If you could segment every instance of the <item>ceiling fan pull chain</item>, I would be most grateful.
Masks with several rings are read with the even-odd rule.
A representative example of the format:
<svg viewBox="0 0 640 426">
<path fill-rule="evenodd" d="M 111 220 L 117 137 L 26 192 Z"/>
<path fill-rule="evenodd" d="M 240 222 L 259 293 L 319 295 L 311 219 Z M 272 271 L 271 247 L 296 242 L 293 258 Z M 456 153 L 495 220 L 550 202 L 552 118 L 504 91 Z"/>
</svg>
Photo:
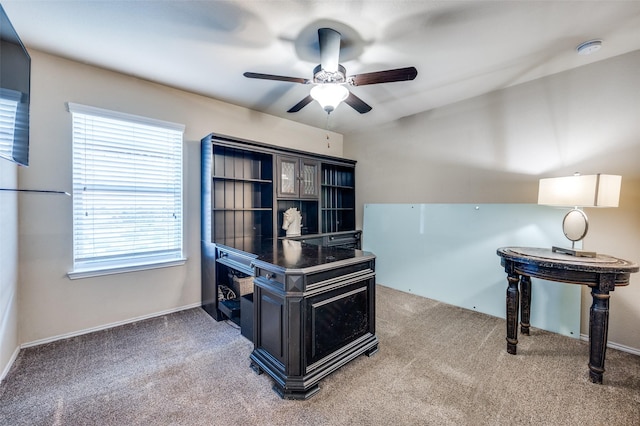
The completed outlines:
<svg viewBox="0 0 640 426">
<path fill-rule="evenodd" d="M 326 118 L 325 127 L 326 130 L 330 130 L 329 127 L 330 114 L 327 114 Z M 330 148 L 330 137 L 328 132 L 326 135 L 327 144 L 327 148 Z"/>
</svg>

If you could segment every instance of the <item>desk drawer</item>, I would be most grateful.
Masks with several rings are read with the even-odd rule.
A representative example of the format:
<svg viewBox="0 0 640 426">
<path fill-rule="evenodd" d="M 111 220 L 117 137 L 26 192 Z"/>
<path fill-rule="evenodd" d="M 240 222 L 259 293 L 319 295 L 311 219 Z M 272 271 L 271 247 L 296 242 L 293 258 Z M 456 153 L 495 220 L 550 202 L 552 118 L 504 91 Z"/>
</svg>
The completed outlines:
<svg viewBox="0 0 640 426">
<path fill-rule="evenodd" d="M 350 233 L 343 233 L 325 236 L 324 238 L 325 240 L 324 245 L 333 247 L 338 246 L 346 248 L 360 249 L 361 232 L 355 231 Z"/>
<path fill-rule="evenodd" d="M 255 270 L 256 276 L 256 280 L 260 279 L 260 281 L 269 285 L 270 287 L 278 289 L 283 292 L 285 288 L 285 277 L 284 273 L 279 272 L 275 272 L 266 268 L 260 267 L 256 267 Z"/>
<path fill-rule="evenodd" d="M 239 271 L 247 275 L 253 276 L 253 269 L 251 264 L 254 258 L 250 256 L 245 256 L 238 253 L 220 248 L 217 248 L 216 262 L 223 264 L 231 268 Z"/>
</svg>

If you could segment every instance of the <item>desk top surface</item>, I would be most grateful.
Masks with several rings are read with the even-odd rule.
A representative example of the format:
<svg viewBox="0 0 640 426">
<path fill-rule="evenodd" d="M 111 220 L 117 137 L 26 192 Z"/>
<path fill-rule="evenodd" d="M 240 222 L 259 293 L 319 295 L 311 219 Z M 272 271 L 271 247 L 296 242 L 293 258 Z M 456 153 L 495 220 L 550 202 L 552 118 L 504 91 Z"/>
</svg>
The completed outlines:
<svg viewBox="0 0 640 426">
<path fill-rule="evenodd" d="M 374 254 L 360 250 L 335 247 L 321 246 L 303 243 L 299 241 L 275 239 L 258 239 L 236 238 L 216 242 L 216 245 L 240 251 L 253 258 L 255 262 L 264 262 L 285 269 L 303 269 L 323 267 L 328 265 L 354 261 L 376 259 Z"/>
<path fill-rule="evenodd" d="M 540 266 L 547 268 L 553 268 L 578 271 L 601 273 L 629 273 L 638 272 L 640 268 L 637 263 L 631 262 L 626 260 L 603 254 L 597 254 L 595 258 L 580 257 L 554 252 L 549 248 L 515 247 L 502 247 L 497 250 L 498 256 L 516 262 Z"/>
</svg>

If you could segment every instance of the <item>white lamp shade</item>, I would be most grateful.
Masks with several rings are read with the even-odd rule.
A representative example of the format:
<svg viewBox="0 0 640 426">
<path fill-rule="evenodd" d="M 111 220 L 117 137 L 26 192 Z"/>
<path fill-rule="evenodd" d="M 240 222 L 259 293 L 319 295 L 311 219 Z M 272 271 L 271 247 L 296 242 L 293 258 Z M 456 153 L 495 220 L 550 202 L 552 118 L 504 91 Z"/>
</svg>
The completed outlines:
<svg viewBox="0 0 640 426">
<path fill-rule="evenodd" d="M 322 108 L 329 113 L 335 109 L 340 103 L 346 99 L 349 93 L 348 89 L 341 84 L 333 83 L 325 83 L 323 84 L 319 84 L 313 87 L 310 92 L 311 97 L 320 103 Z"/>
<path fill-rule="evenodd" d="M 618 207 L 621 184 L 621 176 L 596 174 L 598 175 L 580 175 L 565 177 L 540 179 L 539 183 L 538 204 L 556 206 L 585 207 Z"/>
</svg>

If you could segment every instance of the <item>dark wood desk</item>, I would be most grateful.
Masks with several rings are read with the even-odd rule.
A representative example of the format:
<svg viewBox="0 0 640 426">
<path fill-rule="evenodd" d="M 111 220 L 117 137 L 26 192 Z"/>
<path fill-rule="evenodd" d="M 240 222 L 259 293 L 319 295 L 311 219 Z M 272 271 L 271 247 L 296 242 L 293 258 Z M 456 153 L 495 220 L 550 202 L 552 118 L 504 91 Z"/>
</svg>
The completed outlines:
<svg viewBox="0 0 640 426">
<path fill-rule="evenodd" d="M 375 255 L 361 250 L 314 245 L 286 239 L 261 239 L 237 238 L 216 242 L 216 261 L 218 268 L 225 267 L 222 279 L 230 268 L 254 276 L 251 312 L 240 310 L 240 323 L 249 314 L 252 319 L 252 340 L 254 349 L 250 356 L 251 366 L 258 374 L 265 372 L 274 380 L 273 388 L 283 399 L 308 399 L 320 390 L 319 384 L 322 379 L 361 355 L 371 356 L 377 351 L 379 342 L 375 332 Z"/>
<path fill-rule="evenodd" d="M 528 335 L 530 325 L 531 277 L 560 282 L 590 286 L 593 302 L 590 310 L 589 331 L 590 350 L 589 361 L 590 378 L 593 383 L 602 383 L 604 370 L 608 328 L 609 304 L 609 292 L 614 290 L 616 286 L 625 286 L 629 284 L 630 274 L 639 271 L 638 264 L 606 255 L 599 254 L 594 258 L 577 257 L 553 252 L 550 248 L 504 247 L 496 251 L 507 274 L 508 286 L 506 295 L 507 353 L 515 355 L 517 343 L 517 325 L 520 308 L 521 332 Z M 519 292 L 518 284 L 520 284 L 521 300 Z"/>
</svg>

